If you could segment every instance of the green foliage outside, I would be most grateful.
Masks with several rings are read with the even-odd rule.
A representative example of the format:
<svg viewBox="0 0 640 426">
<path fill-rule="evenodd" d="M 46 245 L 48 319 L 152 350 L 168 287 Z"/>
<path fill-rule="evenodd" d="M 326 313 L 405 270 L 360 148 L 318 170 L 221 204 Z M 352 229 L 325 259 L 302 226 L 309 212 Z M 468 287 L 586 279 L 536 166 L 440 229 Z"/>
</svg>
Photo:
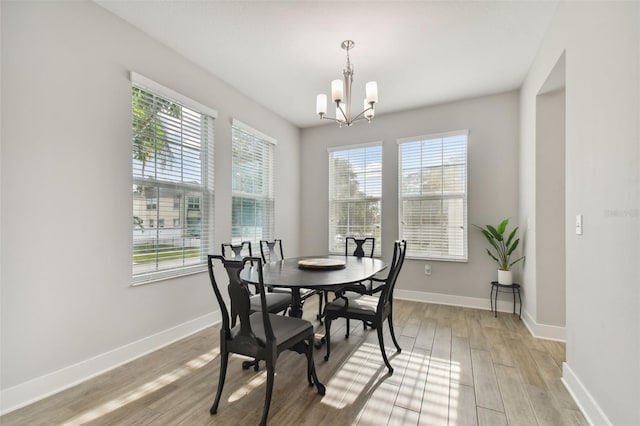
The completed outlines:
<svg viewBox="0 0 640 426">
<path fill-rule="evenodd" d="M 166 132 L 162 125 L 159 115 L 163 114 L 180 120 L 182 116 L 182 110 L 181 106 L 164 99 L 160 98 L 137 87 L 132 87 L 133 131 L 133 157 L 142 163 L 141 173 L 141 177 L 144 177 L 146 164 L 154 158 L 159 159 L 166 163 L 166 158 L 172 158 L 172 152 L 168 144 Z"/>
<path fill-rule="evenodd" d="M 346 236 L 372 236 L 379 238 L 380 230 L 377 225 L 380 223 L 380 215 L 379 198 L 367 196 L 360 188 L 360 184 L 349 160 L 342 158 L 333 158 L 333 165 L 335 180 L 333 189 L 335 227 L 336 231 Z M 354 200 L 362 200 L 358 202 L 354 202 Z"/>
<path fill-rule="evenodd" d="M 197 247 L 178 247 L 170 245 L 157 245 L 144 244 L 134 246 L 133 263 L 150 263 L 158 261 L 179 259 L 186 258 L 195 258 L 200 257 L 200 249 Z"/>
</svg>

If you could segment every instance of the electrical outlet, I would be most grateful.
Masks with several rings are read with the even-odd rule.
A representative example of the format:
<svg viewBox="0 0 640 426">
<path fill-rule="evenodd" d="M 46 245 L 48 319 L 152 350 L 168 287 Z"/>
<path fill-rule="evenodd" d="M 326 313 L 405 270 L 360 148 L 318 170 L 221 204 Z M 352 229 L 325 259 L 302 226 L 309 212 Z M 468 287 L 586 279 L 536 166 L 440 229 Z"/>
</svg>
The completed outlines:
<svg viewBox="0 0 640 426">
<path fill-rule="evenodd" d="M 425 275 L 431 275 L 431 265 L 429 264 L 425 264 L 425 266 L 424 271 Z"/>
</svg>

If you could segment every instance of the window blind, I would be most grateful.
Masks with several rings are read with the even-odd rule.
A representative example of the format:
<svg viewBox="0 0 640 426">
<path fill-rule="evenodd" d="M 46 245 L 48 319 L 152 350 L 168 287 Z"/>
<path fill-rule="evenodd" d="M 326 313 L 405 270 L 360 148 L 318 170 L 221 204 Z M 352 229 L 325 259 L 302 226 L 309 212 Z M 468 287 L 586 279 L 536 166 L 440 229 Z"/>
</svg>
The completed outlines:
<svg viewBox="0 0 640 426">
<path fill-rule="evenodd" d="M 274 182 L 273 174 L 274 168 L 275 140 L 266 135 L 235 119 L 232 124 L 232 242 L 250 241 L 254 250 L 254 254 L 258 253 L 260 240 L 272 240 L 274 236 L 275 219 Z"/>
<path fill-rule="evenodd" d="M 161 86 L 134 75 L 132 89 L 132 120 L 133 222 L 132 269 L 133 283 L 138 284 L 206 270 L 206 255 L 210 251 L 213 238 L 213 166 L 214 118 L 165 95 Z"/>
<path fill-rule="evenodd" d="M 329 253 L 344 254 L 345 246 L 345 238 L 350 236 L 358 238 L 371 237 L 376 238 L 374 256 L 380 256 L 382 243 L 381 238 L 382 166 L 382 144 L 378 143 L 337 148 L 329 150 Z"/>
<path fill-rule="evenodd" d="M 399 197 L 400 239 L 407 240 L 407 256 L 439 260 L 467 261 L 467 147 L 468 131 L 460 131 L 450 133 L 399 140 Z"/>
</svg>

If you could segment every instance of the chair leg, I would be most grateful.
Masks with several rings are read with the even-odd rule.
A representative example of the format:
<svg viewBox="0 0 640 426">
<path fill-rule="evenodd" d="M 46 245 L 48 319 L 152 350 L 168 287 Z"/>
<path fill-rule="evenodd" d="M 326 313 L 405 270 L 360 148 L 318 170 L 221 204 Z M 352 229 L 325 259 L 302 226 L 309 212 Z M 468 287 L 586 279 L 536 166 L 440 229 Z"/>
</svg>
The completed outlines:
<svg viewBox="0 0 640 426">
<path fill-rule="evenodd" d="M 346 318 L 346 331 L 345 338 L 349 338 L 350 332 L 350 319 L 348 318 Z"/>
<path fill-rule="evenodd" d="M 328 361 L 330 354 L 330 345 L 331 347 L 330 340 L 330 335 L 331 319 L 325 317 L 325 330 L 326 350 L 326 354 L 324 358 L 326 362 L 327 361 Z"/>
<path fill-rule="evenodd" d="M 321 291 L 318 293 L 319 299 L 319 305 L 317 319 L 322 324 L 323 304 L 323 298 L 326 293 L 327 292 Z"/>
<path fill-rule="evenodd" d="M 391 314 L 387 319 L 389 324 L 390 332 L 393 342 L 398 352 L 401 352 L 401 349 L 397 341 L 395 336 L 392 318 Z"/>
<path fill-rule="evenodd" d="M 306 349 L 305 354 L 307 361 L 307 374 L 308 382 L 310 387 L 314 385 L 313 378 L 313 339 L 311 339 L 309 344 L 307 345 Z"/>
<path fill-rule="evenodd" d="M 393 368 L 390 363 L 387 357 L 384 345 L 382 327 L 378 326 L 377 328 L 376 326 L 379 344 L 383 359 L 388 369 L 390 374 L 393 374 Z"/>
<path fill-rule="evenodd" d="M 318 380 L 315 369 L 315 365 L 313 356 L 314 348 L 313 335 L 309 340 L 309 341 L 304 343 L 308 346 L 306 347 L 307 369 L 308 380 L 310 388 L 315 384 L 318 394 L 325 395 L 326 389 L 324 385 Z"/>
<path fill-rule="evenodd" d="M 220 400 L 225 381 L 226 375 L 227 366 L 229 357 L 229 352 L 224 352 L 226 353 L 221 354 L 221 362 L 220 367 L 219 380 L 217 392 L 215 400 L 210 410 L 210 414 L 216 414 Z"/>
<path fill-rule="evenodd" d="M 252 361 L 244 361 L 242 364 L 242 369 L 245 370 L 249 369 L 249 368 L 253 367 L 255 372 L 259 371 L 259 360 L 255 359 Z"/>
<path fill-rule="evenodd" d="M 266 426 L 270 405 L 270 401 L 271 401 L 274 382 L 275 365 L 268 361 L 267 362 L 267 385 L 264 405 L 262 418 L 260 422 L 260 426 Z"/>
</svg>

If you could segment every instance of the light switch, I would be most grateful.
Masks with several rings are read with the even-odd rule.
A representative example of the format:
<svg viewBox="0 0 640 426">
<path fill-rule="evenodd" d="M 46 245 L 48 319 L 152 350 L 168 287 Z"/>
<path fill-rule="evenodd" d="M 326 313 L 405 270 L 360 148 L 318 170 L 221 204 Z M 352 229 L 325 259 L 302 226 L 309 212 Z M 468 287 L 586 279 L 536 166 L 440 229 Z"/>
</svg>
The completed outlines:
<svg viewBox="0 0 640 426">
<path fill-rule="evenodd" d="M 576 216 L 576 221 L 575 225 L 576 231 L 576 235 L 582 235 L 583 233 L 583 219 L 581 214 L 580 214 Z"/>
</svg>

